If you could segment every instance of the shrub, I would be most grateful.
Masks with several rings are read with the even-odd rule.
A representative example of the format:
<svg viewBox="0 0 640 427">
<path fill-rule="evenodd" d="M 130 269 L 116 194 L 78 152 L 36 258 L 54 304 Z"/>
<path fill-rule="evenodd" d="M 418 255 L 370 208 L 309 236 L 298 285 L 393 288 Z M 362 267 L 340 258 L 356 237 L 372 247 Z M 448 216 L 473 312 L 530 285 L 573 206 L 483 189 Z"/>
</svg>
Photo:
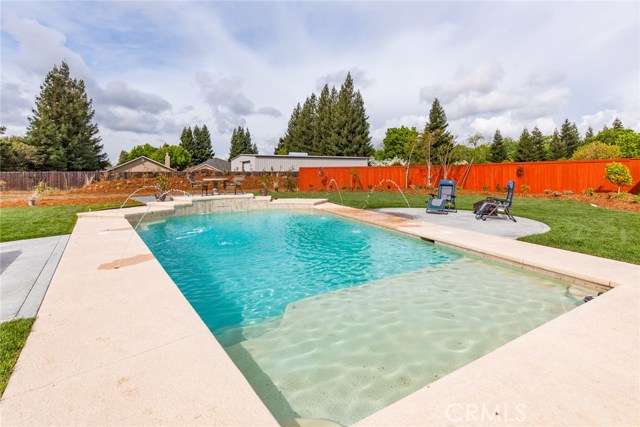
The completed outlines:
<svg viewBox="0 0 640 427">
<path fill-rule="evenodd" d="M 576 150 L 570 160 L 581 160 L 604 159 L 613 159 L 622 157 L 621 148 L 616 145 L 610 145 L 600 142 L 595 142 L 588 144 L 581 147 Z"/>
<path fill-rule="evenodd" d="M 489 189 L 489 186 L 487 185 L 483 185 L 482 189 L 484 193 L 488 193 Z"/>
<path fill-rule="evenodd" d="M 525 196 L 530 189 L 530 186 L 525 184 L 521 186 L 522 192 Z"/>
<path fill-rule="evenodd" d="M 621 186 L 627 186 L 633 184 L 633 180 L 630 171 L 627 167 L 620 163 L 616 162 L 612 162 L 605 165 L 605 178 L 613 184 L 618 186 L 618 193 L 620 193 Z"/>
<path fill-rule="evenodd" d="M 553 194 L 554 197 L 559 197 L 563 194 L 557 191 L 554 191 Z"/>
<path fill-rule="evenodd" d="M 593 188 L 586 188 L 582 190 L 582 194 L 588 196 L 593 196 L 595 191 L 594 190 Z"/>
<path fill-rule="evenodd" d="M 0 180 L 0 191 L 5 191 L 7 186 L 7 182 L 3 180 Z"/>
<path fill-rule="evenodd" d="M 495 186 L 496 192 L 501 192 L 502 189 L 501 188 L 500 184 L 496 184 Z"/>
<path fill-rule="evenodd" d="M 285 176 L 285 190 L 289 192 L 294 192 L 296 188 L 295 181 L 292 173 L 291 172 L 287 172 Z"/>
<path fill-rule="evenodd" d="M 626 199 L 626 198 L 628 194 L 629 193 L 623 192 L 619 193 L 610 193 L 608 194 L 608 198 L 621 199 Z"/>
<path fill-rule="evenodd" d="M 569 190 L 563 190 L 563 193 L 566 195 L 573 195 L 574 193 L 573 191 Z"/>
<path fill-rule="evenodd" d="M 631 200 L 632 203 L 640 203 L 640 195 L 634 195 Z"/>
<path fill-rule="evenodd" d="M 553 191 L 549 189 L 545 189 L 544 191 L 543 189 L 543 193 L 547 195 L 552 194 L 553 192 Z"/>
</svg>

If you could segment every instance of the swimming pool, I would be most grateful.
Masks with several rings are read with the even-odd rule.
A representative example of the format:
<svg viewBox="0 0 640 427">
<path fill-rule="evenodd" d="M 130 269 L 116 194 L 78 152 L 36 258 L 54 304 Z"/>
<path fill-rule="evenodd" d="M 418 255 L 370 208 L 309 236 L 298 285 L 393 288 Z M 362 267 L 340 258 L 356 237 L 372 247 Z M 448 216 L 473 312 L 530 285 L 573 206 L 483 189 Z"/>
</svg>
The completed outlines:
<svg viewBox="0 0 640 427">
<path fill-rule="evenodd" d="M 297 418 L 328 418 L 348 425 L 378 410 L 580 304 L 579 292 L 568 284 L 530 274 L 389 231 L 327 215 L 277 211 L 256 211 L 177 217 L 146 225 L 138 232 L 278 420 Z"/>
</svg>

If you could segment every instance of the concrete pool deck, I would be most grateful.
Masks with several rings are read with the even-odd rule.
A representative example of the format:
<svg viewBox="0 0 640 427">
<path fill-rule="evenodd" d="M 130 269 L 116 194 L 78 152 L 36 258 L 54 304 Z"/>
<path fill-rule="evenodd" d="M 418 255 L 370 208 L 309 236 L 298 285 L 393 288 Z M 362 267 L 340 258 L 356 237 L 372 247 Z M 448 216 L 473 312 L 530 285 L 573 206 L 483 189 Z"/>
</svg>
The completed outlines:
<svg viewBox="0 0 640 427">
<path fill-rule="evenodd" d="M 132 228 L 125 215 L 142 216 L 148 208 L 139 207 L 116 211 L 81 213 L 0 405 L 2 425 L 278 425 L 227 355 Z M 543 271 L 602 289 L 616 288 L 515 340 L 357 423 L 364 425 L 638 425 L 640 413 L 640 266 L 633 265 L 388 215 L 302 199 L 272 201 L 248 196 L 221 196 L 153 205 L 148 211 L 148 218 L 161 218 L 182 207 L 196 211 L 297 208 L 322 211 L 397 230 L 440 244 L 470 251 L 528 269 Z"/>
</svg>

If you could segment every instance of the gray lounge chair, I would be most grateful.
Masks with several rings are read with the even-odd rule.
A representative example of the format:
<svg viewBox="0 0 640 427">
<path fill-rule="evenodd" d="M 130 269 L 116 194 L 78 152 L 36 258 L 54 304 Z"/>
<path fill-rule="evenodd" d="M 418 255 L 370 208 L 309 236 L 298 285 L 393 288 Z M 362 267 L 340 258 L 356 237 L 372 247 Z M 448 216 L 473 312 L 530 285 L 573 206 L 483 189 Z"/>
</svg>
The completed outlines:
<svg viewBox="0 0 640 427">
<path fill-rule="evenodd" d="M 450 212 L 457 212 L 455 204 L 455 199 L 456 183 L 452 180 L 441 180 L 439 183 L 437 196 L 436 194 L 430 194 L 430 198 L 427 202 L 426 213 L 434 213 L 447 214 Z"/>
<path fill-rule="evenodd" d="M 474 211 L 476 219 L 486 221 L 487 218 L 499 218 L 503 219 L 506 217 L 514 222 L 518 222 L 510 212 L 510 208 L 512 204 L 515 187 L 515 181 L 508 181 L 507 186 L 507 194 L 506 198 L 488 198 Z M 504 214 L 504 216 L 497 215 L 500 213 Z"/>
</svg>

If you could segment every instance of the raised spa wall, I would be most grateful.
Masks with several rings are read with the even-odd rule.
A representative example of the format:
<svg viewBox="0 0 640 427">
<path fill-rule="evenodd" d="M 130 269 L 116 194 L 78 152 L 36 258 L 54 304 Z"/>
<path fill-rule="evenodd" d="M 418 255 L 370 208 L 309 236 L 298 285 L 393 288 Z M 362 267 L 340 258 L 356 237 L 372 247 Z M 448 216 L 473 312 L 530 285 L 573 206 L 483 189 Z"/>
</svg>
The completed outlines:
<svg viewBox="0 0 640 427">
<path fill-rule="evenodd" d="M 201 198 L 177 197 L 172 202 L 157 202 L 148 204 L 149 208 L 131 213 L 125 217 L 134 224 L 142 219 L 146 221 L 157 220 L 170 217 L 206 214 L 221 212 L 240 211 L 286 209 L 298 209 L 311 210 L 315 205 L 326 203 L 327 199 L 274 199 L 269 196 L 255 196 L 249 194 L 245 195 L 234 195 L 206 196 Z"/>
</svg>

